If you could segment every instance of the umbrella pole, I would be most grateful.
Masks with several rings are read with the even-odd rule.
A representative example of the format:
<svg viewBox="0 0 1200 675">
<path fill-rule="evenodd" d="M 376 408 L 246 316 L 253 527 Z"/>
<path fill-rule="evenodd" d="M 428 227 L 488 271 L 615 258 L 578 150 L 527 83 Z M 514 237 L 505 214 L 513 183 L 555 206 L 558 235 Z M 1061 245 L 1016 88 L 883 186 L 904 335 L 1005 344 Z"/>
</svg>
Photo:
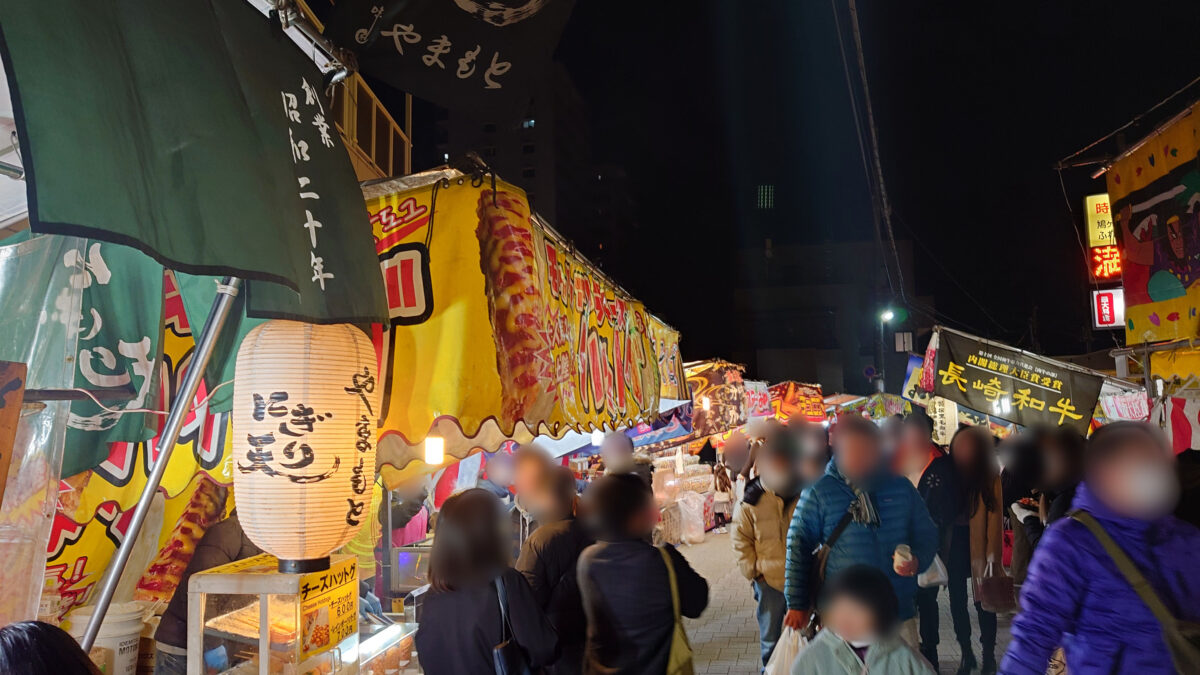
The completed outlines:
<svg viewBox="0 0 1200 675">
<path fill-rule="evenodd" d="M 227 318 L 242 281 L 239 277 L 225 277 L 218 285 L 218 290 L 179 391 L 172 405 L 161 435 L 157 443 L 158 457 L 136 505 L 131 522 L 114 559 L 110 564 L 101 585 L 101 590 L 81 644 L 84 651 L 91 651 L 124 569 L 128 561 L 155 494 L 161 482 L 187 413 L 190 409 L 199 385 L 212 354 L 213 348 Z"/>
</svg>

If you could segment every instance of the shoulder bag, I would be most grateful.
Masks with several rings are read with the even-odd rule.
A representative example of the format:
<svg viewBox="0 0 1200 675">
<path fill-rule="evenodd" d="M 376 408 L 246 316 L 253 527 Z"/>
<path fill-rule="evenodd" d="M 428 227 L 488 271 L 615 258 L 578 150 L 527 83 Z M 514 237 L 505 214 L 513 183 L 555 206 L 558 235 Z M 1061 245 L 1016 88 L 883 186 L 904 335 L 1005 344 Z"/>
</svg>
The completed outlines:
<svg viewBox="0 0 1200 675">
<path fill-rule="evenodd" d="M 667 665 L 666 675 L 694 675 L 693 654 L 681 617 L 679 593 L 675 569 L 669 553 L 664 547 L 659 547 L 659 551 L 667 568 L 674 615 L 674 625 Z"/>
<path fill-rule="evenodd" d="M 502 623 L 502 629 L 501 642 L 493 648 L 493 662 L 496 675 L 532 675 L 531 669 L 524 653 L 514 638 L 508 615 L 505 585 L 502 576 L 497 576 L 494 582 L 497 592 Z"/>
<path fill-rule="evenodd" d="M 853 517 L 852 510 L 856 501 L 852 500 L 846 512 L 839 521 L 825 542 L 818 545 L 814 552 L 814 564 L 810 572 L 809 587 L 809 596 L 812 609 L 808 625 L 801 630 L 801 634 L 804 639 L 812 641 L 822 625 L 816 607 L 817 601 L 825 580 L 828 561 L 831 551 L 842 534 L 852 521 Z"/>
<path fill-rule="evenodd" d="M 1181 674 L 1200 672 L 1200 624 L 1176 619 L 1167 608 L 1134 563 L 1091 514 L 1077 509 L 1069 513 L 1070 517 L 1086 526 L 1100 543 L 1125 578 L 1159 622 L 1176 670 Z"/>
</svg>

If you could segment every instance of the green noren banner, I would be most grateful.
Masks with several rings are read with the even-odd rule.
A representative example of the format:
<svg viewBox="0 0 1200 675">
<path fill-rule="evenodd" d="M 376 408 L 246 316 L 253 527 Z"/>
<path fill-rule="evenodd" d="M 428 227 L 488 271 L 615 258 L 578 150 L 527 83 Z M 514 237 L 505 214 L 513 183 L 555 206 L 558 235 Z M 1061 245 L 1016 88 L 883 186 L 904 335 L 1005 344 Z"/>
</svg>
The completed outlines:
<svg viewBox="0 0 1200 675">
<path fill-rule="evenodd" d="M 28 187 L 32 230 L 83 236 L 134 246 L 171 268 L 197 275 L 235 275 L 249 280 L 246 312 L 252 316 L 326 322 L 384 321 L 388 315 L 364 202 L 315 64 L 284 34 L 245 1 L 197 0 L 166 4 L 149 0 L 40 0 L 0 3 L 0 47 L 12 96 Z"/>
</svg>

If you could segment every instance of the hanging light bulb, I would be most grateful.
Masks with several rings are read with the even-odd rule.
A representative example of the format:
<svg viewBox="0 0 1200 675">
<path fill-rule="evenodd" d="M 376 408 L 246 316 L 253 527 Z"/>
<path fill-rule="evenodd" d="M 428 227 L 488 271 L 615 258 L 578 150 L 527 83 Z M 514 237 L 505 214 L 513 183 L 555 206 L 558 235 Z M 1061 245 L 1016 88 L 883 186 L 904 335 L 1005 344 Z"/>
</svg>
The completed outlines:
<svg viewBox="0 0 1200 675">
<path fill-rule="evenodd" d="M 590 438 L 592 446 L 600 446 L 604 439 L 604 435 L 602 431 L 598 429 L 591 431 L 591 438 Z"/>
<path fill-rule="evenodd" d="M 444 439 L 437 436 L 428 436 L 424 442 L 424 460 L 427 465 L 441 465 L 444 461 Z"/>
</svg>

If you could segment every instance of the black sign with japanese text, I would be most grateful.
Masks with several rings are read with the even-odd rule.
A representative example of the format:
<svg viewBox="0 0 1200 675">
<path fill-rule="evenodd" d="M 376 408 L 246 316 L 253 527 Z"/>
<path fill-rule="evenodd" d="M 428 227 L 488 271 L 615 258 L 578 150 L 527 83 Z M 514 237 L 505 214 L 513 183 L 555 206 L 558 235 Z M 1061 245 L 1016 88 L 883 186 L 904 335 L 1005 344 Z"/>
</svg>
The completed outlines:
<svg viewBox="0 0 1200 675">
<path fill-rule="evenodd" d="M 355 51 L 361 73 L 448 108 L 493 112 L 506 109 L 518 113 L 517 106 L 527 103 L 531 84 L 544 71 L 571 10 L 574 0 L 342 0 L 336 4 L 325 33 L 335 44 Z"/>
<path fill-rule="evenodd" d="M 1103 383 L 1101 376 L 1069 369 L 1063 364 L 989 342 L 942 330 L 937 350 L 934 394 L 996 417 L 1025 426 L 1065 426 L 1086 435 Z"/>
</svg>

